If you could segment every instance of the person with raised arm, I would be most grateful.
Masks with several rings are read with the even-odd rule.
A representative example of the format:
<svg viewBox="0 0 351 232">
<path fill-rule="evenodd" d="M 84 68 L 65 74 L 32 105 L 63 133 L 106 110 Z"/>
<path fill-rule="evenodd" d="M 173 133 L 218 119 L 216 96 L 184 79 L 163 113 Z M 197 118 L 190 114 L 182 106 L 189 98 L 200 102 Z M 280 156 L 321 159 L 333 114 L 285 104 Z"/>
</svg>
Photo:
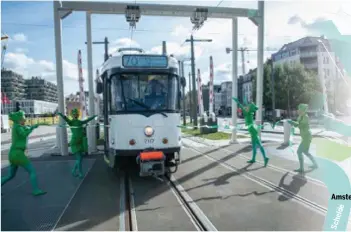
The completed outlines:
<svg viewBox="0 0 351 232">
<path fill-rule="evenodd" d="M 36 172 L 27 155 L 27 151 L 28 137 L 32 132 L 33 130 L 37 128 L 41 125 L 48 125 L 42 123 L 29 126 L 25 126 L 25 115 L 24 111 L 20 110 L 9 114 L 9 118 L 13 121 L 12 136 L 12 141 L 10 149 L 8 155 L 10 166 L 8 175 L 1 178 L 1 186 L 2 186 L 9 181 L 14 178 L 16 174 L 19 166 L 20 167 L 24 168 L 29 174 L 31 184 L 33 189 L 32 194 L 36 196 L 45 194 L 46 192 L 42 190 L 38 187 L 37 178 Z"/>
<path fill-rule="evenodd" d="M 261 152 L 264 159 L 264 166 L 266 167 L 268 163 L 269 159 L 266 155 L 265 151 L 261 143 L 260 138 L 259 138 L 257 129 L 255 127 L 253 117 L 254 117 L 254 113 L 258 110 L 258 107 L 253 103 L 247 104 L 249 105 L 244 106 L 240 103 L 238 99 L 233 97 L 233 99 L 238 105 L 240 109 L 241 109 L 245 119 L 245 124 L 247 127 L 251 137 L 251 140 L 253 152 L 252 159 L 246 162 L 251 163 L 256 163 L 257 146 L 259 147 Z"/>
<path fill-rule="evenodd" d="M 97 117 L 96 115 L 88 118 L 84 120 L 79 120 L 79 110 L 75 107 L 71 112 L 72 119 L 70 119 L 61 113 L 57 113 L 58 115 L 62 117 L 69 126 L 71 130 L 72 134 L 70 144 L 71 150 L 76 159 L 75 165 L 74 166 L 72 170 L 72 174 L 73 176 L 77 176 L 77 169 L 79 178 L 83 178 L 84 176 L 82 170 L 82 161 L 84 153 L 87 151 L 86 145 L 87 143 L 86 142 L 87 138 L 86 138 L 84 130 L 85 130 L 85 125 L 92 120 Z"/>
<path fill-rule="evenodd" d="M 314 169 L 318 167 L 317 163 L 315 160 L 309 152 L 310 145 L 312 141 L 312 135 L 309 124 L 309 118 L 307 114 L 308 106 L 307 104 L 299 104 L 298 109 L 298 116 L 299 114 L 297 121 L 288 120 L 288 123 L 294 126 L 294 127 L 298 127 L 300 131 L 300 135 L 302 139 L 297 151 L 300 168 L 295 170 L 295 171 L 300 173 L 304 173 L 304 158 L 303 154 L 304 154 L 311 160 L 313 165 L 310 167 Z"/>
</svg>

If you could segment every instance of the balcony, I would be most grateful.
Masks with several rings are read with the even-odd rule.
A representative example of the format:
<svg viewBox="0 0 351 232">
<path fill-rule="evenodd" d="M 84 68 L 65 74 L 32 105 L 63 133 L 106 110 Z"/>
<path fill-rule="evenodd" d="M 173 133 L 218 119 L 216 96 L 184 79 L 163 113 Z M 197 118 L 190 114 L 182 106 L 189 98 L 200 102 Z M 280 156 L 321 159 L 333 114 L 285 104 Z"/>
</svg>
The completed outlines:
<svg viewBox="0 0 351 232">
<path fill-rule="evenodd" d="M 300 57 L 303 58 L 308 58 L 317 57 L 318 53 L 315 51 L 300 51 Z"/>
<path fill-rule="evenodd" d="M 316 62 L 312 62 L 314 63 L 303 63 L 303 65 L 304 65 L 306 69 L 318 69 L 318 63 Z"/>
</svg>

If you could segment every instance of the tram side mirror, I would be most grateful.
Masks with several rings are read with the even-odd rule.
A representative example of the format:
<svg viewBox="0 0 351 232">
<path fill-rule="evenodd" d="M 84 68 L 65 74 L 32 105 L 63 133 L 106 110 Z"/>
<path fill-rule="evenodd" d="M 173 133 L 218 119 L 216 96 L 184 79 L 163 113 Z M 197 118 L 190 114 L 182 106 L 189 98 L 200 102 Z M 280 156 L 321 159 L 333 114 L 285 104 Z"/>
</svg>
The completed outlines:
<svg viewBox="0 0 351 232">
<path fill-rule="evenodd" d="M 181 77 L 180 79 L 180 83 L 183 88 L 186 87 L 186 78 L 185 77 Z"/>
<path fill-rule="evenodd" d="M 97 94 L 101 94 L 103 91 L 103 83 L 99 81 L 99 82 L 96 83 L 96 92 Z"/>
</svg>

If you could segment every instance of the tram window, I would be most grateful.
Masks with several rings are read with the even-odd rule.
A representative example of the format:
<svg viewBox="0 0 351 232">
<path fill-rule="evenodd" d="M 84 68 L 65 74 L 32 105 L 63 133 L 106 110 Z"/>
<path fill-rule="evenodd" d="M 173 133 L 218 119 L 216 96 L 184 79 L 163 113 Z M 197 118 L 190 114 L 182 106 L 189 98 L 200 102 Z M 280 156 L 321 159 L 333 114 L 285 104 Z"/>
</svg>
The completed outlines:
<svg viewBox="0 0 351 232">
<path fill-rule="evenodd" d="M 111 88 L 111 103 L 112 111 L 136 111 L 159 110 L 175 110 L 177 105 L 177 96 L 178 84 L 176 76 L 164 75 L 157 74 L 153 75 L 141 74 L 120 74 L 112 77 Z"/>
</svg>

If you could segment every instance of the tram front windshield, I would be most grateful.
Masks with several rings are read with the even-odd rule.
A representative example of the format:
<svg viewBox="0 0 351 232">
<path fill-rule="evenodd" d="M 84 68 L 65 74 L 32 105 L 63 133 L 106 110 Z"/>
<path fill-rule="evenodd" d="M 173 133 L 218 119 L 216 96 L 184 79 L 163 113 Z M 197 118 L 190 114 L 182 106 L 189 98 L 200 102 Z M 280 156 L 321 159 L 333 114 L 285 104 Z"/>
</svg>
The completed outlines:
<svg viewBox="0 0 351 232">
<path fill-rule="evenodd" d="M 164 74 L 143 74 L 139 73 L 137 74 L 119 74 L 111 77 L 111 110 L 117 112 L 135 112 L 146 111 L 164 112 L 176 110 L 177 104 L 177 95 L 178 83 L 176 75 Z"/>
</svg>

